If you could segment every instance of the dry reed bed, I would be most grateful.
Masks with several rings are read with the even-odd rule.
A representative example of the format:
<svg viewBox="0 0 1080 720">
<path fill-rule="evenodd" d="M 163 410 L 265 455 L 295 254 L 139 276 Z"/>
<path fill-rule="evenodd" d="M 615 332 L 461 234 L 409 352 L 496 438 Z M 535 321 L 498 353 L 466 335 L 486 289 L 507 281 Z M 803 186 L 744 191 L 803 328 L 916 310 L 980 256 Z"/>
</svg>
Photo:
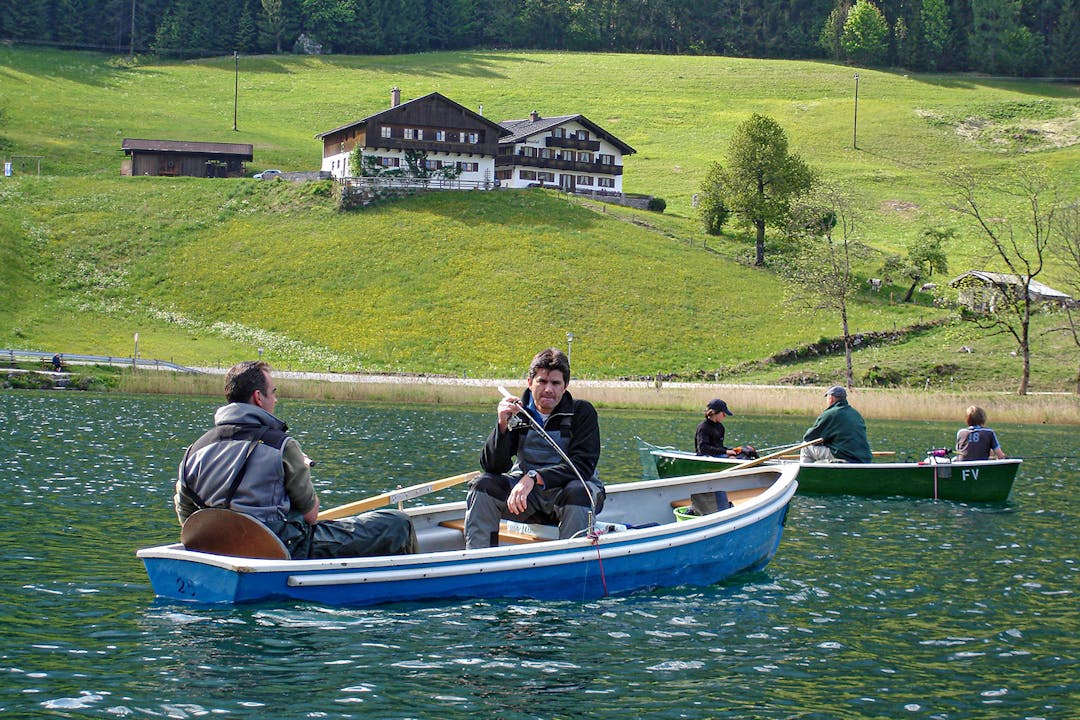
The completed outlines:
<svg viewBox="0 0 1080 720">
<path fill-rule="evenodd" d="M 702 412 L 708 400 L 720 396 L 739 414 L 815 416 L 826 406 L 823 387 L 787 387 L 686 383 L 667 383 L 658 388 L 650 384 L 591 381 L 575 381 L 570 385 L 575 396 L 590 400 L 599 407 Z M 972 403 L 982 406 L 994 423 L 1080 425 L 1080 396 L 1059 394 L 961 393 L 930 392 L 907 389 L 855 389 L 850 392 L 849 400 L 866 418 L 928 420 L 962 422 L 965 408 Z M 280 397 L 330 401 L 438 404 L 457 406 L 495 405 L 500 397 L 496 385 L 503 384 L 515 393 L 524 387 L 522 380 L 456 381 L 443 378 L 395 379 L 391 381 L 353 380 L 344 375 L 330 380 L 277 376 Z M 182 394 L 221 397 L 222 376 L 209 374 L 193 375 L 143 371 L 124 373 L 119 389 L 126 393 Z"/>
</svg>

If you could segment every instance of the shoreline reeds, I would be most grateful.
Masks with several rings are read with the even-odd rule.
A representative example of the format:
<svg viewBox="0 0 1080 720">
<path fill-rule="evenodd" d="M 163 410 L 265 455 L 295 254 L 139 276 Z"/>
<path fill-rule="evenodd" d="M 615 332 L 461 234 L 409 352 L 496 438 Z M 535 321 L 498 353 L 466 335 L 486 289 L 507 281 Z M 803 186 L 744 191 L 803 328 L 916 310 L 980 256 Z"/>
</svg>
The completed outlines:
<svg viewBox="0 0 1080 720">
<path fill-rule="evenodd" d="M 789 387 L 699 383 L 664 383 L 659 387 L 646 383 L 573 380 L 570 387 L 575 396 L 605 408 L 685 412 L 702 412 L 708 400 L 721 396 L 739 414 L 781 416 L 816 416 L 825 407 L 824 388 L 799 386 Z M 923 391 L 905 388 L 853 388 L 848 399 L 866 418 L 904 420 L 962 421 L 965 408 L 973 403 L 984 407 L 994 423 L 1080 425 L 1080 396 L 1064 394 L 1031 394 L 1023 396 L 1011 393 Z M 325 401 L 473 406 L 497 404 L 499 384 L 517 392 L 524 388 L 523 380 L 452 380 L 445 378 L 376 378 L 341 375 L 331 379 L 309 379 L 290 372 L 275 375 L 281 397 Z M 123 392 L 221 397 L 223 377 L 213 374 L 185 374 L 165 372 L 129 371 L 122 374 L 117 389 Z"/>
</svg>

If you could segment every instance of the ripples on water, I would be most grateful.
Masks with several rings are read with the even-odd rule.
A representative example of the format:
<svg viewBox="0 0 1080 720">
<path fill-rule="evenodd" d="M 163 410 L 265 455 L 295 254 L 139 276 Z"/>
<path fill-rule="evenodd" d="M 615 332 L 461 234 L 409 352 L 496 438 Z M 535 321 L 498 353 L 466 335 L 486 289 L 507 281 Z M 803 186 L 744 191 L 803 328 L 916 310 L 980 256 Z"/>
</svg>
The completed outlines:
<svg viewBox="0 0 1080 720">
<path fill-rule="evenodd" d="M 1076 459 L 1033 458 L 1023 465 L 1011 501 L 1006 506 L 968 506 L 947 502 L 796 497 L 778 555 L 764 571 L 713 587 L 671 589 L 583 604 L 480 601 L 354 609 L 288 604 L 206 608 L 154 602 L 135 549 L 176 537 L 170 487 L 182 448 L 204 430 L 216 403 L 204 400 L 41 393 L 0 393 L 0 467 L 10 502 L 0 532 L 7 583 L 0 588 L 0 714 L 13 717 L 502 718 L 632 717 L 667 718 L 1067 718 L 1080 716 Z M 471 469 L 492 420 L 488 413 L 409 407 L 336 406 L 285 401 L 278 409 L 318 464 L 315 471 L 324 506 Z M 631 479 L 640 472 L 633 436 L 686 446 L 697 417 L 602 412 L 605 450 L 602 468 L 608 481 Z M 944 444 L 955 428 L 947 424 L 870 423 L 874 446 L 912 453 Z M 998 428 L 1009 454 L 1039 456 L 1076 452 L 1074 428 Z M 809 419 L 739 417 L 727 430 L 745 442 L 774 446 L 797 437 Z M 430 499 L 461 498 L 457 487 Z"/>
</svg>

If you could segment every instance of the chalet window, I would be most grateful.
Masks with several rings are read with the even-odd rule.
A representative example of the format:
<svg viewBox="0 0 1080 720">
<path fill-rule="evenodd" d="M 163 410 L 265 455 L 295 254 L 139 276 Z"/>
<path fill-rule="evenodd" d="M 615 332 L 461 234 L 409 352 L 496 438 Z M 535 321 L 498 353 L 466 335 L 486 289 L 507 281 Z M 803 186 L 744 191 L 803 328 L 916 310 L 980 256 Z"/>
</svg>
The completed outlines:
<svg viewBox="0 0 1080 720">
<path fill-rule="evenodd" d="M 586 162 L 591 163 L 593 160 L 592 154 L 588 152 L 579 152 L 577 158 L 579 162 Z"/>
<path fill-rule="evenodd" d="M 416 139 L 416 130 L 412 128 L 404 128 L 404 139 Z"/>
<path fill-rule="evenodd" d="M 471 132 L 467 134 L 467 142 L 473 144 L 479 143 L 479 134 L 475 132 Z"/>
<path fill-rule="evenodd" d="M 535 171 L 527 170 L 519 170 L 519 178 L 522 180 L 537 180 L 537 174 Z"/>
<path fill-rule="evenodd" d="M 552 172 L 537 172 L 536 174 L 538 180 L 546 182 L 555 182 L 555 174 Z"/>
<path fill-rule="evenodd" d="M 497 180 L 512 180 L 512 171 L 505 169 L 495 171 L 495 176 Z"/>
<path fill-rule="evenodd" d="M 589 140 L 589 133 L 585 130 L 578 130 L 576 134 L 578 140 Z"/>
<path fill-rule="evenodd" d="M 478 162 L 458 162 L 457 165 L 458 169 L 463 172 L 474 172 L 478 171 Z M 509 179 L 509 176 L 506 178 Z"/>
<path fill-rule="evenodd" d="M 614 178 L 597 177 L 597 185 L 600 187 L 615 188 L 615 183 Z"/>
<path fill-rule="evenodd" d="M 379 157 L 378 160 L 380 165 L 384 167 L 399 167 L 400 163 L 400 159 L 396 157 Z"/>
<path fill-rule="evenodd" d="M 614 165 L 615 159 L 613 155 L 607 154 L 597 154 L 598 163 L 609 165 Z"/>
<path fill-rule="evenodd" d="M 590 176 L 577 176 L 577 185 L 589 186 L 593 186 L 593 178 Z"/>
<path fill-rule="evenodd" d="M 437 141 L 444 142 L 446 139 L 446 130 L 435 130 L 435 140 Z"/>
<path fill-rule="evenodd" d="M 416 139 L 419 140 L 423 140 L 424 138 L 424 130 L 422 129 L 417 129 L 416 132 Z"/>
<path fill-rule="evenodd" d="M 391 127 L 387 126 L 381 126 L 381 138 L 392 138 L 392 131 Z"/>
<path fill-rule="evenodd" d="M 567 134 L 566 128 L 556 128 L 552 130 L 552 136 L 558 138 L 565 138 Z"/>
</svg>

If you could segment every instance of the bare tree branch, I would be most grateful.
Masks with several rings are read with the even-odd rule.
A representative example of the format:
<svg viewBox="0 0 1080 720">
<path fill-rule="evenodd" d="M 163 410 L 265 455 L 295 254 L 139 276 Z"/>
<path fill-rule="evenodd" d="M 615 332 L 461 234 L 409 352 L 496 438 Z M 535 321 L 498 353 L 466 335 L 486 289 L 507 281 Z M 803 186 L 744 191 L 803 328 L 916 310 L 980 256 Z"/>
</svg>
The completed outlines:
<svg viewBox="0 0 1080 720">
<path fill-rule="evenodd" d="M 1030 378 L 1031 339 L 1030 332 L 1031 319 L 1037 300 L 1031 288 L 1034 278 L 1041 273 L 1055 234 L 1054 216 L 1059 206 L 1056 188 L 1044 170 L 1023 168 L 1008 174 L 978 174 L 967 168 L 952 174 L 948 179 L 955 192 L 953 209 L 971 220 L 987 242 L 999 265 L 1016 279 L 1015 285 L 1007 279 L 994 283 L 997 295 L 995 308 L 985 315 L 966 313 L 965 318 L 995 334 L 1008 332 L 1016 341 L 1023 362 L 1018 394 L 1027 394 Z"/>
</svg>

